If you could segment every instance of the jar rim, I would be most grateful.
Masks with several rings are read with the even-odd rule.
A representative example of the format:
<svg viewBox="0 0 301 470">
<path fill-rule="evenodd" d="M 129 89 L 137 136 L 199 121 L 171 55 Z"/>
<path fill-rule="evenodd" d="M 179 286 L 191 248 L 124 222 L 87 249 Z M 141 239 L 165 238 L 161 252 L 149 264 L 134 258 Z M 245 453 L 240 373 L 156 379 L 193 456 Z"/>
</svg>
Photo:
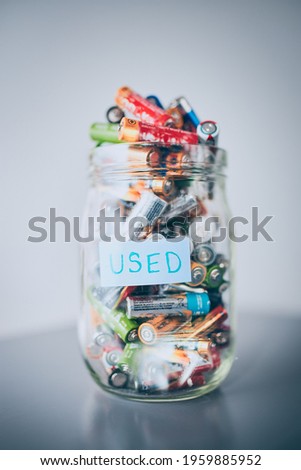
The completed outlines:
<svg viewBox="0 0 301 470">
<path fill-rule="evenodd" d="M 90 172 L 94 177 L 98 175 L 115 176 L 128 175 L 135 177 L 149 178 L 155 176 L 166 174 L 173 177 L 186 178 L 194 178 L 198 175 L 218 175 L 225 176 L 224 171 L 227 166 L 227 152 L 222 148 L 205 144 L 184 145 L 170 144 L 164 144 L 157 142 L 147 142 L 143 142 L 127 143 L 123 142 L 119 143 L 102 143 L 93 148 L 90 154 Z"/>
</svg>

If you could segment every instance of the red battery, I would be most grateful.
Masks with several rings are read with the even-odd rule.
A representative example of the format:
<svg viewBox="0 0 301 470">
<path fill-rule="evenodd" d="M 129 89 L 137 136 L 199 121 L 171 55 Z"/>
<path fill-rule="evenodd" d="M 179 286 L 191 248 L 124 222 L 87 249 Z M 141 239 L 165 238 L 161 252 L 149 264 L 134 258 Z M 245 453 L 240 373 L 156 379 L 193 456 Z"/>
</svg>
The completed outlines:
<svg viewBox="0 0 301 470">
<path fill-rule="evenodd" d="M 161 126 L 155 126 L 138 120 L 123 118 L 120 124 L 118 138 L 125 141 L 130 142 L 146 141 L 153 142 L 159 142 L 167 144 L 187 144 L 194 145 L 198 144 L 198 135 L 195 133 L 185 131 L 178 129 L 169 128 Z"/>
<path fill-rule="evenodd" d="M 170 390 L 184 389 L 186 388 L 199 387 L 205 385 L 205 378 L 203 374 L 204 370 L 203 371 L 203 366 L 199 366 L 201 367 L 196 367 L 192 372 L 190 376 L 186 379 L 184 383 L 179 383 L 179 381 L 174 382 L 170 384 L 169 389 Z"/>
<path fill-rule="evenodd" d="M 175 126 L 174 120 L 170 114 L 169 114 L 163 109 L 159 107 L 140 95 L 135 92 L 131 89 L 126 87 L 119 88 L 115 97 L 115 101 L 120 108 L 127 111 L 136 117 L 147 123 L 156 125 L 169 126 Z"/>
</svg>

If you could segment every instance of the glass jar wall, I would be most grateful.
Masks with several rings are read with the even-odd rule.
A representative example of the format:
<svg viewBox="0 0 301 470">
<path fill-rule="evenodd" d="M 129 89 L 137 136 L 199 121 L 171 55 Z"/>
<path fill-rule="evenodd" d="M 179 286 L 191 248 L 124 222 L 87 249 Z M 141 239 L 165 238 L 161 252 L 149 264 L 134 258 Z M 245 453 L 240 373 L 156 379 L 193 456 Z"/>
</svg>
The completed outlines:
<svg viewBox="0 0 301 470">
<path fill-rule="evenodd" d="M 227 231 L 229 215 L 225 192 L 226 153 L 221 149 L 205 145 L 171 146 L 140 143 L 132 145 L 120 144 L 99 146 L 94 149 L 90 158 L 90 187 L 84 217 L 82 252 L 82 311 L 79 324 L 79 332 L 82 354 L 89 370 L 95 380 L 102 388 L 128 398 L 144 400 L 180 400 L 200 396 L 216 388 L 226 376 L 232 364 L 234 346 L 232 296 L 233 285 L 231 247 Z"/>
</svg>

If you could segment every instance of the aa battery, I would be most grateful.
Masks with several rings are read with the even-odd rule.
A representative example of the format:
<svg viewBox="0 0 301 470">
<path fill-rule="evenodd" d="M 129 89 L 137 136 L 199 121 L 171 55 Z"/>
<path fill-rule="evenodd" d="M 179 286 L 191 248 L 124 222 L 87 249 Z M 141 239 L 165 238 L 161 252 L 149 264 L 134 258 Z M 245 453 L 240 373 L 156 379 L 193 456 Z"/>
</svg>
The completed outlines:
<svg viewBox="0 0 301 470">
<path fill-rule="evenodd" d="M 218 138 L 219 132 L 219 128 L 218 124 L 214 121 L 203 121 L 198 125 L 197 129 L 197 133 L 202 143 L 204 143 L 212 145 L 217 145 Z"/>
<path fill-rule="evenodd" d="M 177 109 L 179 111 L 186 121 L 188 120 L 193 126 L 195 129 L 200 123 L 200 121 L 195 112 L 185 97 L 179 97 L 172 102 L 170 106 Z"/>
<path fill-rule="evenodd" d="M 111 374 L 109 378 L 109 383 L 113 386 L 117 388 L 121 388 L 126 386 L 128 382 L 131 375 L 136 375 L 138 368 L 139 363 L 138 358 L 141 351 L 141 345 L 137 344 L 127 344 L 124 349 L 121 356 L 118 361 L 114 370 Z"/>
<path fill-rule="evenodd" d="M 152 103 L 151 101 L 143 97 L 128 87 L 119 88 L 115 97 L 115 101 L 120 108 L 127 111 L 136 117 L 140 119 L 149 124 L 166 126 L 170 125 L 174 125 L 173 119 L 171 117 L 165 110 Z"/>
<path fill-rule="evenodd" d="M 138 336 L 137 332 L 138 330 L 138 324 L 133 320 L 129 320 L 126 315 L 122 310 L 113 310 L 106 313 L 105 319 L 109 327 L 125 342 L 132 342 L 136 340 Z"/>
<path fill-rule="evenodd" d="M 174 332 L 178 329 L 183 327 L 184 323 L 180 318 L 168 317 L 164 315 L 160 315 L 146 322 L 141 324 L 138 329 L 138 336 L 141 342 L 148 345 L 154 344 L 158 338 L 172 332 Z"/>
<path fill-rule="evenodd" d="M 213 245 L 205 244 L 197 244 L 195 247 L 194 251 L 193 256 L 195 260 L 201 263 L 205 266 L 209 266 L 213 264 L 216 258 L 216 253 L 212 246 Z"/>
<path fill-rule="evenodd" d="M 171 107 L 167 109 L 166 110 L 166 111 L 172 118 L 174 122 L 175 126 L 175 127 L 180 129 L 183 127 L 184 121 L 182 115 L 180 111 L 177 107 Z"/>
<path fill-rule="evenodd" d="M 145 98 L 153 104 L 162 109 L 164 109 L 164 108 L 161 102 L 157 96 L 153 95 L 149 95 Z"/>
<path fill-rule="evenodd" d="M 159 294 L 162 295 L 176 294 L 180 292 L 191 292 L 196 294 L 200 294 L 207 291 L 203 288 L 199 287 L 194 287 L 190 286 L 187 284 L 178 283 L 176 284 L 163 284 L 159 286 Z M 218 306 L 221 303 L 219 302 Z"/>
<path fill-rule="evenodd" d="M 106 117 L 109 123 L 115 124 L 119 124 L 124 116 L 125 116 L 123 111 L 122 110 L 122 109 L 117 106 L 113 106 L 109 108 L 106 113 Z"/>
<path fill-rule="evenodd" d="M 96 310 L 98 310 L 103 317 L 108 327 L 112 329 L 124 342 L 132 342 L 136 340 L 138 335 L 137 336 L 138 324 L 134 320 L 130 320 L 126 315 L 121 309 L 112 310 L 102 304 L 93 294 L 93 290 L 89 288 L 88 293 L 88 298 Z"/>
<path fill-rule="evenodd" d="M 164 213 L 164 219 L 168 219 L 182 215 L 188 213 L 192 210 L 197 207 L 198 203 L 196 197 L 190 194 L 185 194 L 176 198 L 172 201 L 169 204 Z"/>
<path fill-rule="evenodd" d="M 183 293 L 175 295 L 165 296 L 158 295 L 150 298 L 141 296 L 129 297 L 127 299 L 127 314 L 128 318 L 145 318 L 157 316 L 161 314 L 176 316 L 187 316 L 187 311 L 192 313 L 194 316 L 205 315 L 210 311 L 210 301 L 207 292 L 200 293 L 202 294 L 187 293 Z"/>
<path fill-rule="evenodd" d="M 155 126 L 138 120 L 123 118 L 120 124 L 118 136 L 120 140 L 124 140 L 128 142 L 148 141 L 149 142 L 159 142 L 167 144 L 189 144 L 194 145 L 198 144 L 198 135 L 195 133 L 185 131 L 178 129 L 169 128 L 161 126 Z"/>
<path fill-rule="evenodd" d="M 113 342 L 114 342 L 114 335 L 111 329 L 107 326 L 104 324 L 97 326 L 93 335 L 93 340 L 96 345 L 99 346 L 103 347 Z"/>
<path fill-rule="evenodd" d="M 162 153 L 159 149 L 155 147 L 146 146 L 130 145 L 128 151 L 128 157 L 129 167 L 142 168 L 145 166 L 148 166 L 152 168 L 159 168 L 161 164 Z"/>
<path fill-rule="evenodd" d="M 126 238 L 131 238 L 135 234 L 136 235 L 143 231 L 144 228 L 149 227 L 153 227 L 155 223 L 164 211 L 167 206 L 167 202 L 157 196 L 151 192 L 145 191 L 142 195 L 140 199 L 136 204 L 126 220 L 126 224 L 123 229 L 123 233 Z M 134 223 L 132 228 L 134 233 L 130 233 L 131 227 L 131 221 L 135 221 L 136 218 L 140 218 L 139 221 L 139 225 Z M 143 223 L 141 219 L 144 219 Z"/>
<path fill-rule="evenodd" d="M 188 336 L 184 330 L 182 335 L 181 332 L 177 333 L 170 337 L 166 337 L 165 341 L 167 341 L 169 345 L 173 345 L 176 350 L 186 351 L 186 355 L 189 352 L 193 352 L 198 353 L 198 363 L 203 365 L 204 367 L 203 371 L 210 370 L 211 366 L 209 362 L 209 357 L 211 353 L 212 343 L 209 339 L 201 339 L 185 338 L 185 336 Z"/>
<path fill-rule="evenodd" d="M 106 142 L 113 143 L 120 143 L 120 140 L 118 136 L 119 125 L 117 124 L 105 123 L 95 123 L 91 125 L 90 130 L 90 137 L 95 141 L 102 143 Z"/>
<path fill-rule="evenodd" d="M 183 152 L 180 152 L 176 153 L 171 153 L 166 156 L 165 161 L 166 168 L 169 170 L 178 170 L 176 171 L 191 169 L 193 165 L 193 160 L 190 154 L 188 153 Z"/>
<path fill-rule="evenodd" d="M 102 363 L 105 369 L 108 374 L 111 374 L 116 367 L 119 361 L 122 356 L 123 350 L 118 348 L 119 349 L 113 349 L 109 351 L 104 352 L 101 358 Z"/>
<path fill-rule="evenodd" d="M 172 196 L 174 194 L 175 190 L 175 184 L 173 179 L 167 177 L 165 178 L 154 178 L 151 182 L 151 188 L 154 193 L 159 196 L 164 196 L 162 197 L 168 198 Z"/>
<path fill-rule="evenodd" d="M 186 283 L 190 286 L 195 287 L 196 287 L 202 284 L 206 276 L 207 270 L 205 266 L 203 264 L 195 262 L 191 262 L 191 281 Z"/>
<path fill-rule="evenodd" d="M 203 284 L 206 288 L 211 289 L 216 289 L 218 288 L 224 283 L 223 276 L 225 272 L 225 269 L 224 269 L 219 266 L 215 265 L 208 268 L 205 280 L 204 279 Z"/>
<path fill-rule="evenodd" d="M 214 309 L 207 315 L 205 319 L 194 319 L 193 326 L 191 332 L 187 333 L 187 337 L 191 338 L 202 335 L 206 335 L 212 332 L 226 320 L 228 316 L 226 310 L 221 306 Z"/>
</svg>

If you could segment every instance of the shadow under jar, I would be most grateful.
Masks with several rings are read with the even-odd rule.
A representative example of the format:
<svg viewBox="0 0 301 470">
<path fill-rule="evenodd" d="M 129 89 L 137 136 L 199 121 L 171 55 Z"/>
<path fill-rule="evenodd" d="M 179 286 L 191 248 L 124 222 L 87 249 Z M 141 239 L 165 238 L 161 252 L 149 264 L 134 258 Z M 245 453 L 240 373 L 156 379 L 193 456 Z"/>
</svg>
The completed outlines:
<svg viewBox="0 0 301 470">
<path fill-rule="evenodd" d="M 85 211 L 82 237 L 86 236 L 88 241 L 82 243 L 82 311 L 79 324 L 79 335 L 83 357 L 93 378 L 105 390 L 131 399 L 151 401 L 182 400 L 201 396 L 218 387 L 230 370 L 234 355 L 232 295 L 233 283 L 230 239 L 222 228 L 228 228 L 229 214 L 225 191 L 226 152 L 221 149 L 204 145 L 185 146 L 139 143 L 131 145 L 121 143 L 96 147 L 90 157 L 90 188 Z"/>
</svg>

